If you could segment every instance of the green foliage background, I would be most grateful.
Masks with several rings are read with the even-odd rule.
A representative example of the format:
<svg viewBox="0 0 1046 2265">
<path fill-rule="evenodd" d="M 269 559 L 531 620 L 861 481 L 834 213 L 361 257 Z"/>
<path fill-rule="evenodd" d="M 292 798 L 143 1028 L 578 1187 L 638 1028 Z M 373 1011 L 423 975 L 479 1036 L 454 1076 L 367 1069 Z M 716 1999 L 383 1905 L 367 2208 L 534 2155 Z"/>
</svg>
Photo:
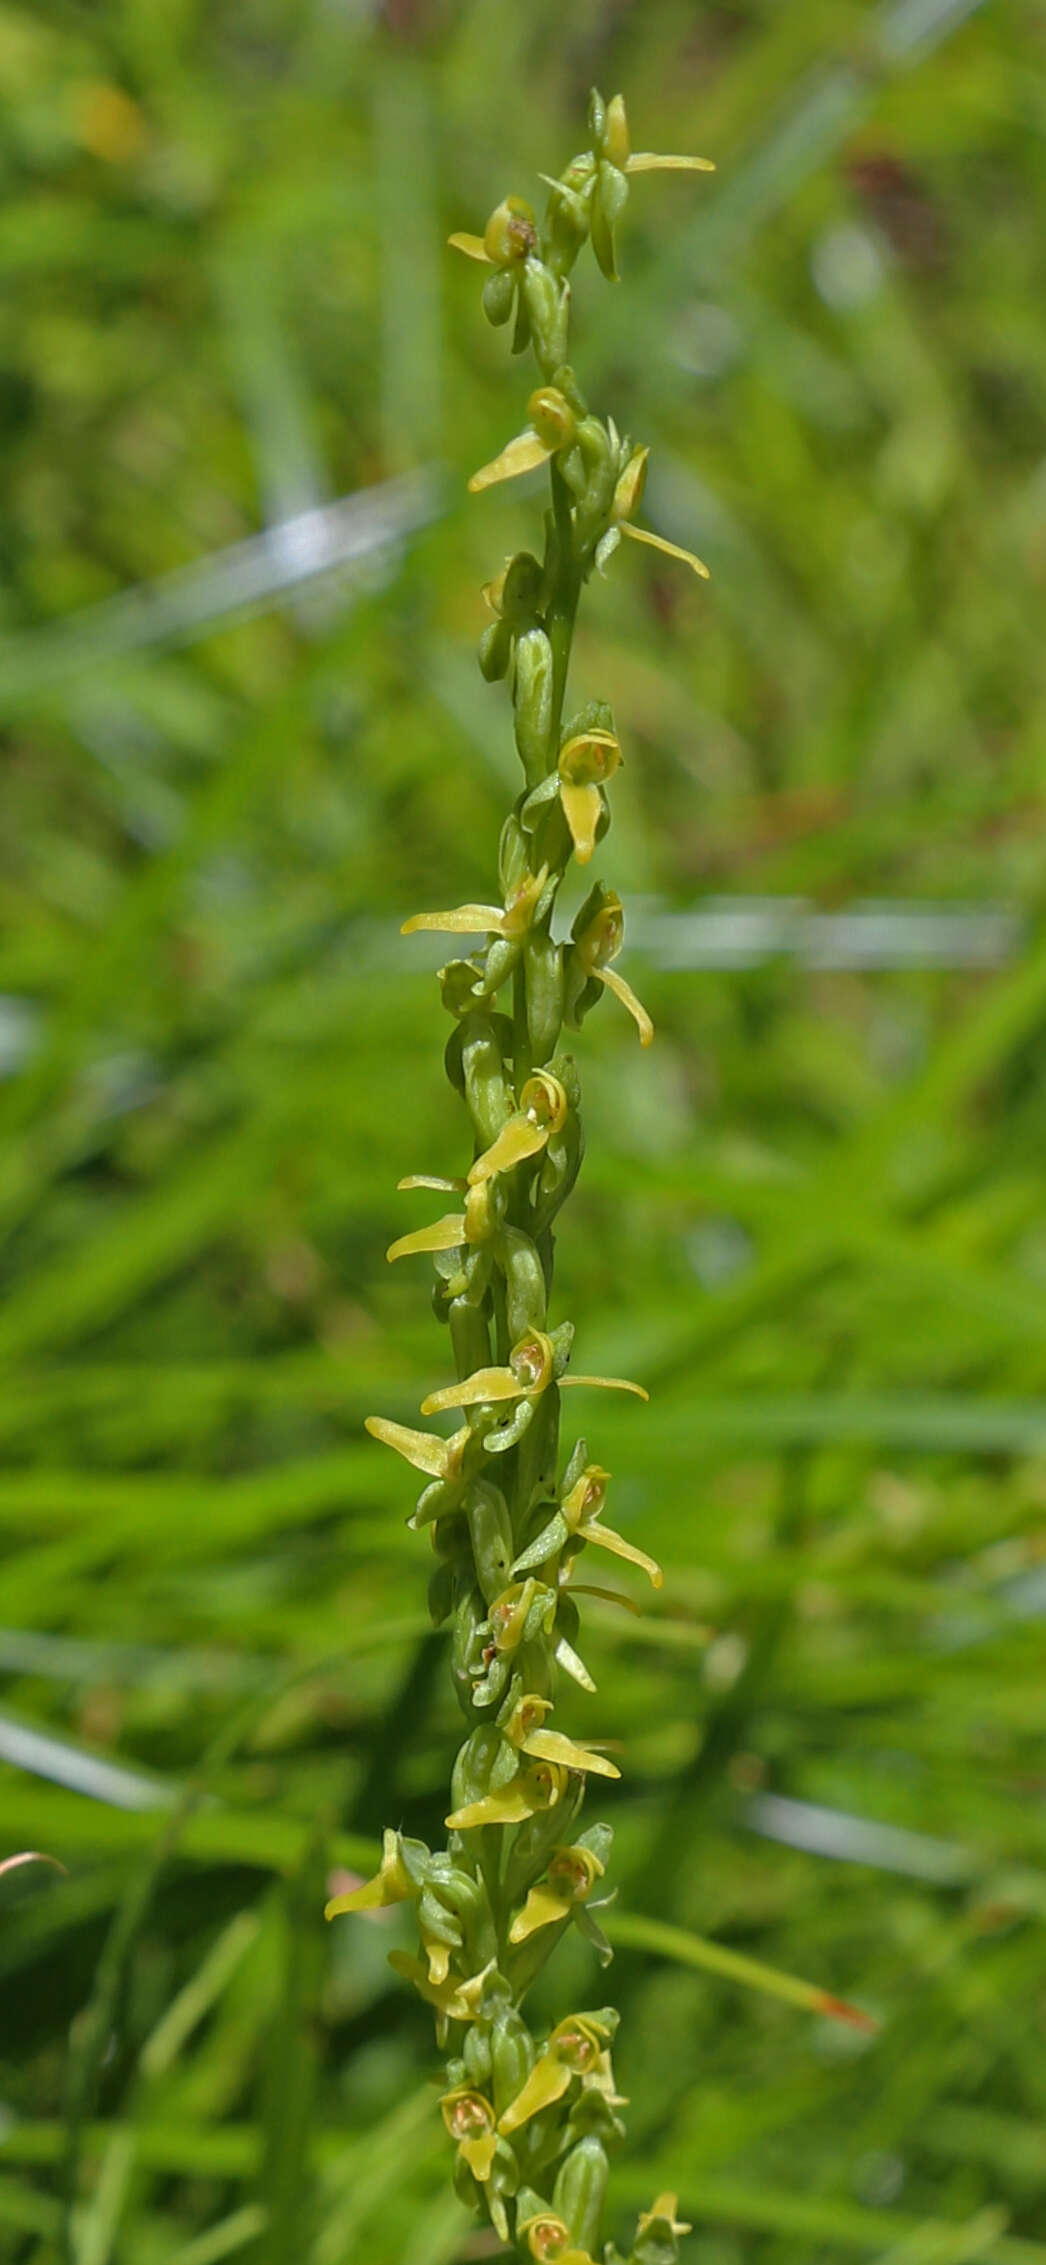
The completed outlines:
<svg viewBox="0 0 1046 2265">
<path fill-rule="evenodd" d="M 695 2265 L 1046 2261 L 1043 1512 L 1046 1501 L 1046 929 L 1043 917 L 1046 509 L 1046 28 L 1030 1 L 669 0 L 353 5 L 326 0 L 10 0 L 0 8 L 3 791 L 0 1412 L 0 1732 L 2 1838 L 65 1862 L 0 1882 L 0 2254 L 19 2264 L 444 2265 L 483 2253 L 451 2199 L 428 2020 L 384 1965 L 397 1925 L 320 1922 L 330 1868 L 368 1865 L 382 1823 L 437 1831 L 456 1729 L 441 1640 L 425 1633 L 425 1543 L 404 1531 L 410 1480 L 360 1436 L 370 1409 L 406 1418 L 446 1367 L 416 1268 L 385 1269 L 401 1172 L 460 1169 L 462 1128 L 441 1074 L 442 1019 L 422 948 L 396 939 L 407 911 L 491 893 L 497 825 L 515 774 L 505 707 L 474 667 L 480 583 L 538 524 L 532 489 L 464 502 L 464 477 L 519 427 L 528 379 L 478 313 L 476 275 L 442 246 L 576 146 L 589 82 L 626 89 L 637 145 L 712 154 L 717 180 L 636 182 L 616 293 L 587 276 L 575 295 L 579 370 L 594 399 L 653 447 L 649 518 L 710 560 L 708 589 L 629 551 L 586 603 L 576 683 L 613 699 L 627 759 L 601 869 L 621 892 L 692 910 L 706 895 L 1009 901 L 1021 915 L 1020 948 L 994 972 L 816 970 L 790 962 L 675 974 L 625 958 L 660 1034 L 648 1058 L 611 1004 L 584 1031 L 589 1157 L 560 1242 L 560 1310 L 577 1318 L 583 1366 L 644 1377 L 654 1406 L 600 1406 L 591 1428 L 624 1528 L 666 1562 L 666 1588 L 638 1620 L 593 1603 L 587 1650 L 600 1686 L 571 1727 L 623 1741 L 626 1778 L 610 1802 L 622 1912 L 706 1935 L 860 2002 L 882 2022 L 874 2039 L 623 1941 L 615 1967 L 631 2138 L 614 2189 L 622 2220 L 659 2185 L 679 2186 Z M 443 465 L 431 520 L 377 561 L 182 640 L 77 627 L 78 611 L 387 475 Z M 866 1860 L 835 1861 L 754 1831 L 767 1793 L 924 1837 L 846 1839 Z M 69 1787 L 95 1759 L 133 1771 L 97 1800 Z M 557 1987 L 592 1996 L 580 1944 Z"/>
</svg>

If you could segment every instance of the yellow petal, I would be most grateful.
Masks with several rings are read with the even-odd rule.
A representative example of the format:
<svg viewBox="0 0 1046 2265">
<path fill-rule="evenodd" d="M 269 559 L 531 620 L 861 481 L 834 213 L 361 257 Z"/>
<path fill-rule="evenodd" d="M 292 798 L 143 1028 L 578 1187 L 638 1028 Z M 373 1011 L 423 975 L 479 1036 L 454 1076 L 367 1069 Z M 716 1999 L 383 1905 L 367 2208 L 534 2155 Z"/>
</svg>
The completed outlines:
<svg viewBox="0 0 1046 2265">
<path fill-rule="evenodd" d="M 591 971 L 620 1001 L 636 1022 L 641 1045 L 647 1048 L 652 1042 L 655 1034 L 652 1020 L 624 978 L 614 969 L 607 967 L 593 967 Z"/>
<path fill-rule="evenodd" d="M 444 1821 L 448 1829 L 467 1830 L 486 1824 L 513 1824 L 522 1822 L 537 1812 L 539 1805 L 522 1775 L 512 1781 L 509 1786 L 466 1805 L 448 1815 Z"/>
<path fill-rule="evenodd" d="M 633 152 L 627 159 L 624 169 L 627 173 L 639 173 L 660 170 L 673 170 L 711 172 L 716 170 L 715 162 L 704 158 L 686 155 L 666 155 L 650 152 Z"/>
<path fill-rule="evenodd" d="M 469 492 L 476 493 L 502 481 L 518 476 L 546 462 L 551 452 L 532 429 L 528 428 L 511 440 L 496 458 L 472 475 L 468 482 Z"/>
<path fill-rule="evenodd" d="M 632 1564 L 647 1573 L 655 1590 L 663 1586 L 663 1572 L 657 1562 L 626 1540 L 615 1531 L 596 1521 L 579 1529 L 584 1539 L 604 1548 L 619 1558 Z"/>
<path fill-rule="evenodd" d="M 545 1883 L 532 1888 L 524 1905 L 512 1923 L 509 1935 L 510 1942 L 519 1943 L 549 1924 L 559 1922 L 568 1917 L 574 1898 Z"/>
<path fill-rule="evenodd" d="M 458 1463 L 468 1432 L 460 1432 L 450 1441 L 438 1436 L 414 1430 L 385 1418 L 369 1417 L 365 1421 L 365 1429 L 376 1440 L 391 1447 L 414 1467 L 434 1478 L 445 1478 Z"/>
<path fill-rule="evenodd" d="M 473 1162 L 468 1175 L 469 1184 L 474 1185 L 501 1172 L 510 1170 L 530 1156 L 538 1153 L 546 1145 L 549 1135 L 549 1127 L 536 1124 L 531 1118 L 519 1112 L 508 1119 L 492 1145 Z"/>
<path fill-rule="evenodd" d="M 387 1250 L 386 1257 L 390 1263 L 403 1256 L 443 1251 L 461 1246 L 466 1240 L 466 1223 L 464 1213 L 445 1216 L 431 1225 L 398 1238 Z"/>
<path fill-rule="evenodd" d="M 423 1174 L 413 1174 L 400 1179 L 397 1183 L 397 1192 L 403 1192 L 421 1189 L 443 1192 L 465 1192 L 467 1185 L 466 1179 Z"/>
<path fill-rule="evenodd" d="M 521 2091 L 499 2119 L 499 2130 L 506 2135 L 517 2129 L 524 2123 L 560 2098 L 569 2087 L 572 2072 L 555 2057 L 547 2054 L 540 2057 L 531 2071 Z"/>
<path fill-rule="evenodd" d="M 482 2183 L 488 2180 L 497 2145 L 497 2132 L 493 2131 L 470 2139 L 461 2140 L 458 2150 L 477 2180 Z"/>
<path fill-rule="evenodd" d="M 645 1388 L 630 1380 L 598 1376 L 576 1375 L 568 1375 L 560 1379 L 561 1388 L 568 1386 L 588 1386 L 612 1389 L 628 1392 L 648 1403 L 650 1395 Z"/>
<path fill-rule="evenodd" d="M 596 831 L 602 805 L 599 789 L 594 784 L 576 785 L 564 780 L 560 784 L 560 799 L 572 838 L 578 863 L 584 865 L 591 859 L 595 847 Z"/>
<path fill-rule="evenodd" d="M 493 1367 L 478 1370 L 463 1381 L 430 1394 L 421 1405 L 421 1414 L 430 1415 L 446 1409 L 469 1406 L 523 1397 L 523 1388 L 510 1368 Z"/>
<path fill-rule="evenodd" d="M 428 1962 L 429 1980 L 435 1985 L 444 1983 L 449 1973 L 450 1950 L 448 1945 L 435 1939 L 429 1939 L 425 1945 Z"/>
<path fill-rule="evenodd" d="M 468 232 L 456 231 L 447 239 L 449 247 L 457 249 L 473 260 L 488 264 L 493 264 L 486 249 L 484 239 Z"/>
<path fill-rule="evenodd" d="M 621 1774 L 617 1767 L 603 1756 L 559 1733 L 539 1728 L 523 1741 L 523 1751 L 536 1758 L 552 1761 L 568 1769 L 585 1772 L 613 1779 L 619 1778 Z"/>
<path fill-rule="evenodd" d="M 501 907 L 470 903 L 451 910 L 412 916 L 401 925 L 401 934 L 406 935 L 423 931 L 456 934 L 506 933 L 505 914 Z"/>
<path fill-rule="evenodd" d="M 626 520 L 619 522 L 622 533 L 631 537 L 689 565 L 698 576 L 705 579 L 710 578 L 710 571 L 706 564 L 690 551 L 645 529 L 638 528 Z"/>
</svg>

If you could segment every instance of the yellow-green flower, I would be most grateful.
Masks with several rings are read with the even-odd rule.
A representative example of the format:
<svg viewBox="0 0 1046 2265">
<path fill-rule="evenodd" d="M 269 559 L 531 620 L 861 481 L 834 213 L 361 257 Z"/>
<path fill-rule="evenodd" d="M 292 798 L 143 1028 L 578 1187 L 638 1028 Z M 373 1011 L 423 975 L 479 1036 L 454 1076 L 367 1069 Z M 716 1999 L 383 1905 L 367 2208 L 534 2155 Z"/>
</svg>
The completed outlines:
<svg viewBox="0 0 1046 2265">
<path fill-rule="evenodd" d="M 439 2103 L 447 2130 L 456 2143 L 459 2156 L 465 2161 L 473 2176 L 481 2183 L 488 2181 L 497 2145 L 496 2119 L 492 2105 L 483 2095 L 466 2085 L 443 2095 Z"/>
<path fill-rule="evenodd" d="M 421 1414 L 429 1415 L 446 1410 L 541 1395 L 554 1380 L 563 1388 L 585 1386 L 627 1391 L 647 1402 L 649 1395 L 644 1387 L 628 1379 L 583 1375 L 565 1375 L 555 1379 L 553 1345 L 546 1333 L 535 1330 L 527 1333 L 512 1350 L 508 1366 L 481 1368 L 459 1383 L 431 1393 L 421 1405 Z"/>
<path fill-rule="evenodd" d="M 388 1962 L 401 1977 L 411 1982 L 421 1996 L 446 2018 L 471 2022 L 476 2019 L 489 1975 L 493 1972 L 493 1961 L 477 1975 L 464 1980 L 451 1976 L 438 1983 L 431 1980 L 426 1966 L 416 1956 L 394 1949 L 388 1955 Z"/>
<path fill-rule="evenodd" d="M 575 2077 L 595 2077 L 599 2072 L 610 2030 L 593 2016 L 573 2016 L 563 2021 L 553 2030 L 545 2048 L 536 2061 L 519 2093 L 499 2119 L 498 2130 L 507 2136 L 563 2096 Z"/>
<path fill-rule="evenodd" d="M 564 1124 L 568 1109 L 567 1095 L 561 1082 L 548 1071 L 538 1071 L 523 1084 L 519 1109 L 508 1118 L 490 1147 L 473 1162 L 468 1177 L 470 1186 L 513 1169 L 520 1163 L 539 1153 Z"/>
<path fill-rule="evenodd" d="M 561 747 L 558 758 L 559 798 L 571 835 L 578 864 L 589 863 L 595 847 L 596 831 L 603 806 L 602 787 L 618 768 L 622 760 L 619 743 L 612 730 L 593 727 L 571 734 Z"/>
<path fill-rule="evenodd" d="M 624 935 L 624 916 L 620 900 L 614 891 L 601 890 L 599 905 L 589 917 L 584 906 L 571 932 L 583 976 L 596 980 L 611 991 L 625 1007 L 636 1023 L 641 1045 L 650 1046 L 654 1036 L 654 1026 L 649 1015 L 626 981 L 609 963 L 615 959 L 622 948 Z"/>
<path fill-rule="evenodd" d="M 469 492 L 475 493 L 527 472 L 546 462 L 549 457 L 571 447 L 577 435 L 577 416 L 566 396 L 558 387 L 548 385 L 537 388 L 531 395 L 527 405 L 529 424 L 506 444 L 497 457 L 474 473 L 468 481 Z"/>
<path fill-rule="evenodd" d="M 693 2229 L 690 2224 L 677 2219 L 678 2198 L 674 2192 L 664 2192 L 656 2198 L 649 2212 L 641 2214 L 638 2221 L 637 2233 L 639 2237 L 662 2226 L 670 2236 L 675 2237 L 689 2233 Z"/>
<path fill-rule="evenodd" d="M 527 1693 L 517 1703 L 505 1726 L 505 1737 L 522 1752 L 533 1757 L 558 1764 L 567 1769 L 615 1779 L 620 1777 L 620 1770 L 601 1753 L 564 1735 L 544 1728 L 544 1718 L 552 1709 L 553 1701 Z"/>
<path fill-rule="evenodd" d="M 663 1571 L 656 1561 L 601 1522 L 610 1474 L 599 1466 L 589 1465 L 561 1504 L 561 1513 L 569 1534 L 595 1544 L 646 1572 L 655 1588 L 663 1586 Z"/>
<path fill-rule="evenodd" d="M 450 245 L 472 259 L 502 268 L 512 268 L 520 265 L 536 248 L 537 238 L 535 217 L 532 207 L 522 198 L 511 196 L 503 200 L 490 215 L 482 238 L 466 232 L 453 232 L 448 240 Z"/>
<path fill-rule="evenodd" d="M 432 1478 L 450 1480 L 461 1477 L 464 1450 L 471 1436 L 468 1427 L 462 1428 L 449 1439 L 412 1429 L 389 1419 L 371 1416 L 365 1419 L 364 1429 L 376 1440 L 391 1447 L 415 1468 Z"/>
<path fill-rule="evenodd" d="M 452 1812 L 444 1820 L 449 1829 L 464 1831 L 488 1824 L 514 1825 L 556 1806 L 567 1789 L 567 1770 L 553 1763 L 543 1762 L 520 1769 L 508 1784 Z"/>
<path fill-rule="evenodd" d="M 708 579 L 710 570 L 703 561 L 687 549 L 647 529 L 635 526 L 632 522 L 634 512 L 638 509 L 645 486 L 649 449 L 642 446 L 636 448 L 619 476 L 614 492 L 611 521 L 611 528 L 688 565 L 701 579 Z"/>
<path fill-rule="evenodd" d="M 331 1920 L 344 1914 L 386 1908 L 396 1903 L 416 1897 L 420 1891 L 412 1879 L 404 1863 L 401 1848 L 402 1836 L 394 1830 L 386 1829 L 383 1835 L 383 1853 L 378 1873 L 368 1882 L 330 1899 L 325 1908 L 325 1919 Z"/>
<path fill-rule="evenodd" d="M 581 1846 L 566 1846 L 556 1850 L 548 1864 L 546 1878 L 531 1888 L 524 1904 L 512 1923 L 508 1939 L 516 1945 L 550 1924 L 556 1924 L 569 1916 L 577 1906 L 585 1903 L 597 1881 L 604 1875 L 605 1867 L 592 1851 Z"/>
<path fill-rule="evenodd" d="M 387 1249 L 386 1258 L 391 1263 L 403 1256 L 446 1251 L 463 1245 L 477 1246 L 489 1240 L 495 1230 L 496 1218 L 492 1210 L 489 1183 L 467 1188 L 464 1211 L 447 1215 L 432 1224 L 399 1237 Z"/>
<path fill-rule="evenodd" d="M 517 2234 L 525 2237 L 531 2255 L 538 2265 L 594 2265 L 589 2254 L 573 2245 L 570 2231 L 566 2224 L 554 2211 L 543 2211 L 517 2223 Z"/>
<path fill-rule="evenodd" d="M 523 937 L 531 924 L 535 908 L 548 881 L 548 868 L 545 864 L 537 875 L 525 875 L 503 907 L 471 903 L 446 911 L 416 914 L 402 924 L 401 933 L 406 935 L 422 931 L 455 934 L 480 934 L 493 933 L 510 940 Z"/>
</svg>

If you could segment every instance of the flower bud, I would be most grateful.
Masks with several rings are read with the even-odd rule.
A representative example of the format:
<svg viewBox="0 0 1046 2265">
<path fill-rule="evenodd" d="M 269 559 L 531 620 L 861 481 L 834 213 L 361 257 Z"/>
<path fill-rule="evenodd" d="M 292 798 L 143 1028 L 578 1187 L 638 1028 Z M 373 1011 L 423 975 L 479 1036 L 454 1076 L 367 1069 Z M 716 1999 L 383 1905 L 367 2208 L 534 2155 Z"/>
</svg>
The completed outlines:
<svg viewBox="0 0 1046 2265">
<path fill-rule="evenodd" d="M 577 418 L 564 393 L 556 385 L 538 387 L 530 396 L 527 405 L 527 417 L 541 440 L 550 451 L 557 451 L 573 444 L 577 429 Z"/>
<path fill-rule="evenodd" d="M 517 637 L 513 688 L 516 744 L 530 785 L 543 776 L 549 765 L 553 725 L 554 661 L 551 644 L 543 629 L 532 628 Z"/>
<path fill-rule="evenodd" d="M 491 1602 L 502 1593 L 512 1564 L 514 1551 L 511 1521 L 505 1499 L 499 1488 L 483 1480 L 474 1480 L 466 1492 L 464 1506 L 468 1521 L 477 1578 L 485 1600 Z"/>
<path fill-rule="evenodd" d="M 480 637 L 478 648 L 479 663 L 482 675 L 487 682 L 493 682 L 505 677 L 511 659 L 512 641 L 511 630 L 507 622 L 500 618 L 486 625 Z"/>
<path fill-rule="evenodd" d="M 601 154 L 623 173 L 626 169 L 631 152 L 631 147 L 624 99 L 619 93 L 607 104 Z"/>
<path fill-rule="evenodd" d="M 501 327 L 511 318 L 515 295 L 515 280 L 509 268 L 499 268 L 485 280 L 482 292 L 482 304 L 485 315 L 493 327 Z"/>
<path fill-rule="evenodd" d="M 561 2164 L 553 2192 L 554 2207 L 568 2223 L 573 2241 L 583 2251 L 594 2251 L 598 2241 L 609 2171 L 607 2154 L 600 2138 L 593 2134 L 579 2140 Z"/>
<path fill-rule="evenodd" d="M 616 483 L 613 498 L 613 514 L 615 521 L 630 521 L 639 507 L 645 487 L 649 450 L 644 446 L 636 449 L 629 458 Z"/>
<path fill-rule="evenodd" d="M 518 197 L 511 196 L 502 201 L 488 219 L 484 234 L 484 246 L 489 259 L 499 268 L 507 268 L 522 261 L 536 248 L 537 236 L 534 213 L 529 203 Z"/>
<path fill-rule="evenodd" d="M 531 553 L 524 551 L 516 554 L 508 560 L 500 575 L 484 588 L 483 595 L 493 610 L 504 618 L 515 631 L 533 627 L 541 595 L 544 571 L 540 562 Z"/>
<path fill-rule="evenodd" d="M 526 261 L 522 276 L 521 297 L 529 320 L 539 364 L 551 374 L 567 359 L 567 321 L 569 302 L 569 284 L 558 280 L 544 263 L 530 256 Z"/>
<path fill-rule="evenodd" d="M 590 91 L 587 116 L 588 128 L 595 149 L 602 152 L 606 130 L 606 107 L 598 90 L 594 86 Z"/>
</svg>

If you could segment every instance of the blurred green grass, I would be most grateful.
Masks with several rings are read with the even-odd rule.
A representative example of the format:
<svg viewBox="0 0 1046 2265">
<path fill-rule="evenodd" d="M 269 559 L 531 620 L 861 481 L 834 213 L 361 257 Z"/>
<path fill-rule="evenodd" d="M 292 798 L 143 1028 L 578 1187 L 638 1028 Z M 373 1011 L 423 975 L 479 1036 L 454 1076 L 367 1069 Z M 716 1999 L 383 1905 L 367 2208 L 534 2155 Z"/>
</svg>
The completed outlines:
<svg viewBox="0 0 1046 2265">
<path fill-rule="evenodd" d="M 464 477 L 519 425 L 525 380 L 442 250 L 575 139 L 593 78 L 625 89 L 639 142 L 716 157 L 715 184 L 640 184 L 618 293 L 578 284 L 579 364 L 595 398 L 652 445 L 651 516 L 708 558 L 708 591 L 620 561 L 587 607 L 578 683 L 614 699 L 627 760 L 606 877 L 629 893 L 688 908 L 709 894 L 1007 902 L 1022 921 L 1021 949 L 996 973 L 803 968 L 671 973 L 630 956 L 659 1044 L 640 1070 L 612 1008 L 585 1028 L 590 1154 L 560 1243 L 560 1305 L 577 1319 L 586 1366 L 643 1374 L 653 1409 L 591 1419 L 624 1525 L 666 1562 L 666 1589 L 642 1621 L 593 1605 L 588 1649 L 600 1688 L 576 1726 L 623 1740 L 627 1774 L 610 1807 L 628 1916 L 694 1930 L 856 2001 L 882 2026 L 873 2040 L 622 1942 L 623 2214 L 669 2183 L 694 2221 L 693 2265 L 1046 2259 L 1042 1519 L 1046 1502 L 1045 39 L 1040 12 L 1011 7 L 136 0 L 0 7 L 0 1734 L 77 1783 L 102 1761 L 159 1806 L 121 1808 L 9 1763 L 0 1769 L 3 1844 L 52 1850 L 71 1876 L 21 1872 L 0 1883 L 0 2253 L 18 2265 L 447 2265 L 480 2252 L 447 2197 L 447 2159 L 425 2082 L 436 2066 L 426 2018 L 389 1974 L 379 1927 L 323 1929 L 323 1882 L 332 1864 L 363 1864 L 383 1822 L 437 1832 L 455 1729 L 407 1488 L 360 1437 L 369 1409 L 403 1416 L 441 1370 L 443 1350 L 417 1277 L 389 1276 L 395 1178 L 458 1166 L 462 1130 L 442 1076 L 432 978 L 395 925 L 406 912 L 486 893 L 513 758 L 473 656 L 480 582 L 538 526 L 522 491 L 465 510 Z M 92 650 L 79 612 L 226 549 L 275 522 L 410 470 L 442 468 L 440 520 L 368 565 L 243 618 L 131 650 L 98 615 Z M 822 1811 L 862 1860 L 834 1861 L 753 1828 L 811 1831 Z M 846 1819 L 924 1837 L 845 1839 Z M 592 1983 L 579 1948 L 558 1987 Z"/>
</svg>

